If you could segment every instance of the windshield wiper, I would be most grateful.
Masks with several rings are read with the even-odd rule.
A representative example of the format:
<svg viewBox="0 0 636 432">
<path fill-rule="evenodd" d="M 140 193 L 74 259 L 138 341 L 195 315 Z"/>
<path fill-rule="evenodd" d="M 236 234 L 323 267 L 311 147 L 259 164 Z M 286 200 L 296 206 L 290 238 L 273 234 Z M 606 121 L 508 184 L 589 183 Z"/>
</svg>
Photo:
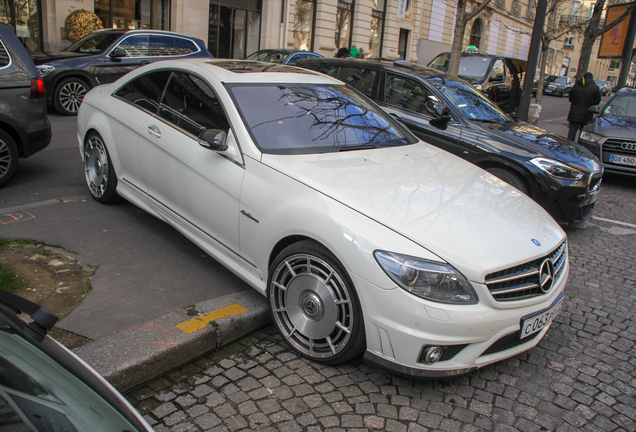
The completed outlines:
<svg viewBox="0 0 636 432">
<path fill-rule="evenodd" d="M 372 144 L 374 145 L 366 144 L 368 145 L 345 146 L 341 147 L 338 151 L 363 150 L 372 148 L 376 148 L 380 147 L 376 144 Z"/>
</svg>

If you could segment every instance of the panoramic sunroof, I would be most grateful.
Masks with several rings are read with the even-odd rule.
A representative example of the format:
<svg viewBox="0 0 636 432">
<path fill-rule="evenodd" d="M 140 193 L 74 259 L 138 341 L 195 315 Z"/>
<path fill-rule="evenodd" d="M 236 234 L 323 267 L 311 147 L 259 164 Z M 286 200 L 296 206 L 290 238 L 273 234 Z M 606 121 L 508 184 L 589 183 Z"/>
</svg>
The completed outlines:
<svg viewBox="0 0 636 432">
<path fill-rule="evenodd" d="M 263 72 L 286 73 L 301 73 L 314 75 L 314 72 L 309 70 L 276 64 L 261 62 L 231 61 L 225 61 L 221 62 L 209 61 L 208 64 L 214 65 L 236 73 L 259 73 Z"/>
</svg>

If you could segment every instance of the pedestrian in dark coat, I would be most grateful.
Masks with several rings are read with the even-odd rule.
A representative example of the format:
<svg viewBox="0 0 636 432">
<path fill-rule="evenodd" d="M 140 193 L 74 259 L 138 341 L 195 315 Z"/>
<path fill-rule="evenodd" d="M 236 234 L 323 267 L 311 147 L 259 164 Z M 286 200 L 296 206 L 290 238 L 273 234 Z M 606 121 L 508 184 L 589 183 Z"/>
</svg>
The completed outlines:
<svg viewBox="0 0 636 432">
<path fill-rule="evenodd" d="M 593 118 L 593 113 L 588 111 L 590 106 L 597 105 L 601 102 L 601 96 L 599 87 L 594 83 L 592 72 L 586 72 L 581 79 L 577 80 L 569 95 L 569 99 L 571 105 L 567 119 L 569 123 L 569 128 L 568 139 L 574 141 L 577 133 L 587 123 Z"/>
</svg>

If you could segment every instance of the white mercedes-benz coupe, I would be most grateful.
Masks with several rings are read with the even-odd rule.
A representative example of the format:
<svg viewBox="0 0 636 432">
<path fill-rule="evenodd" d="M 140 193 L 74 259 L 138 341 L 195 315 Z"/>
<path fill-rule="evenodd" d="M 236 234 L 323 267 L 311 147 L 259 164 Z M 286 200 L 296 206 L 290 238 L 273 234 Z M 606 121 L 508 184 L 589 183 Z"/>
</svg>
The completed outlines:
<svg viewBox="0 0 636 432">
<path fill-rule="evenodd" d="M 311 360 L 333 365 L 363 354 L 367 362 L 411 377 L 441 377 L 463 374 L 537 346 L 561 308 L 569 269 L 566 235 L 556 222 L 537 204 L 516 189 L 463 160 L 417 139 L 401 124 L 361 94 L 338 81 L 316 72 L 266 63 L 203 59 L 158 62 L 135 70 L 114 83 L 97 87 L 85 96 L 78 115 L 78 137 L 88 188 L 94 199 L 105 204 L 122 197 L 175 227 L 268 299 L 274 324 L 291 347 Z"/>
</svg>

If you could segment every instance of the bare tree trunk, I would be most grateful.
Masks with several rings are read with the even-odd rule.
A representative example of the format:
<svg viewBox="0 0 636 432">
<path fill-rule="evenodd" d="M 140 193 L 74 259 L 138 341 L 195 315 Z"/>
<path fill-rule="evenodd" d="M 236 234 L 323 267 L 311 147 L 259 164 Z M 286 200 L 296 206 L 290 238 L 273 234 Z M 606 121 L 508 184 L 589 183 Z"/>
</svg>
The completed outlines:
<svg viewBox="0 0 636 432">
<path fill-rule="evenodd" d="M 542 54 L 540 70 L 540 76 L 538 84 L 537 91 L 535 99 L 536 103 L 540 105 L 542 100 L 543 91 L 545 78 L 545 71 L 549 49 L 550 42 L 548 41 L 546 44 L 545 41 L 542 45 Z"/>
<path fill-rule="evenodd" d="M 581 48 L 580 56 L 575 80 L 579 80 L 588 69 L 594 43 L 598 36 L 597 32 L 606 0 L 598 0 L 594 7 L 592 16 L 588 25 L 584 33 L 584 39 Z"/>
<path fill-rule="evenodd" d="M 459 62 L 460 62 L 463 45 L 463 40 L 466 28 L 468 22 L 477 15 L 489 4 L 491 0 L 485 0 L 476 8 L 468 14 L 466 12 L 466 0 L 457 0 L 457 13 L 455 25 L 455 31 L 452 44 L 451 55 L 449 61 L 449 65 L 447 73 L 453 76 L 458 76 Z"/>
</svg>

